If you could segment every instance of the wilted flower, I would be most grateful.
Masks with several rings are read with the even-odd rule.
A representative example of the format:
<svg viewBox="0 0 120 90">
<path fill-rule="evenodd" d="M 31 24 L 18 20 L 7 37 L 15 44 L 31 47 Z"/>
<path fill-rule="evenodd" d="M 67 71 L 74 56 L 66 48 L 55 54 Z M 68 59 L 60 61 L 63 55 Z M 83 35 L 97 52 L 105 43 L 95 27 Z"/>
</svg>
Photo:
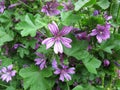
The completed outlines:
<svg viewBox="0 0 120 90">
<path fill-rule="evenodd" d="M 97 10 L 94 10 L 93 15 L 96 16 L 100 14 L 101 13 Z"/>
<path fill-rule="evenodd" d="M 36 52 L 36 55 L 40 57 L 38 58 L 37 58 L 33 61 L 37 62 L 34 64 L 38 65 L 41 70 L 45 68 L 46 66 L 46 59 L 44 55 L 40 53 Z"/>
<path fill-rule="evenodd" d="M 119 79 L 120 79 L 120 70 L 117 70 L 117 74 Z"/>
<path fill-rule="evenodd" d="M 0 70 L 1 74 L 1 77 L 2 81 L 6 81 L 7 82 L 11 81 L 13 76 L 15 76 L 16 72 L 16 70 L 11 70 L 13 69 L 13 65 L 8 65 L 10 66 L 4 67 Z"/>
<path fill-rule="evenodd" d="M 88 35 L 92 36 L 96 36 L 97 39 L 100 44 L 103 40 L 108 40 L 106 39 L 110 38 L 110 33 L 109 28 L 110 30 L 110 24 L 108 23 L 107 22 L 105 26 L 99 25 L 97 25 L 96 29 L 94 29 L 91 31 L 93 32 Z"/>
<path fill-rule="evenodd" d="M 55 69 L 54 74 L 59 75 L 60 75 L 60 76 L 59 80 L 64 81 L 66 78 L 67 81 L 71 80 L 71 78 L 70 74 L 74 74 L 76 72 L 74 70 L 76 69 L 74 67 L 68 68 L 68 66 L 66 66 L 62 64 L 61 63 L 61 68 L 58 68 L 58 66 L 56 60 L 53 60 L 52 63 L 52 67 Z"/>
<path fill-rule="evenodd" d="M 88 51 L 92 49 L 92 46 L 90 45 L 88 45 L 87 50 Z"/>
<path fill-rule="evenodd" d="M 60 32 L 57 25 L 55 22 L 52 22 L 52 24 L 49 24 L 48 27 L 53 35 L 54 35 L 54 37 L 48 38 L 43 41 L 42 40 L 42 44 L 46 44 L 46 49 L 49 49 L 52 45 L 53 47 L 54 42 L 55 43 L 54 47 L 54 51 L 57 55 L 59 53 L 57 52 L 63 53 L 63 48 L 62 44 L 66 46 L 67 48 L 71 48 L 70 42 L 71 44 L 72 40 L 71 39 L 64 37 L 63 36 L 67 34 L 71 31 L 73 27 L 71 26 L 64 26 L 62 30 Z"/>
<path fill-rule="evenodd" d="M 105 59 L 103 62 L 104 66 L 107 66 L 105 67 L 109 66 L 110 63 L 109 60 Z"/>
<path fill-rule="evenodd" d="M 45 6 L 43 6 L 41 12 L 44 12 L 46 15 L 51 16 L 57 15 L 61 13 L 59 12 L 61 11 L 57 10 L 57 8 L 59 5 L 59 3 L 55 1 L 54 2 L 52 1 L 48 2 L 47 2 Z"/>
<path fill-rule="evenodd" d="M 4 0 L 3 0 L 1 1 L 0 2 L 0 13 L 3 13 L 5 8 L 5 4 Z"/>
<path fill-rule="evenodd" d="M 115 60 L 114 64 L 119 67 L 120 67 L 120 64 L 116 61 Z"/>
<path fill-rule="evenodd" d="M 66 11 L 73 10 L 74 9 L 74 5 L 72 4 L 71 0 L 67 0 L 69 1 L 66 3 L 61 4 L 64 6 L 64 10 Z"/>
<path fill-rule="evenodd" d="M 89 42 L 90 38 L 90 35 L 89 37 L 86 31 L 78 33 L 75 35 L 77 39 L 82 40 L 88 40 Z"/>
</svg>

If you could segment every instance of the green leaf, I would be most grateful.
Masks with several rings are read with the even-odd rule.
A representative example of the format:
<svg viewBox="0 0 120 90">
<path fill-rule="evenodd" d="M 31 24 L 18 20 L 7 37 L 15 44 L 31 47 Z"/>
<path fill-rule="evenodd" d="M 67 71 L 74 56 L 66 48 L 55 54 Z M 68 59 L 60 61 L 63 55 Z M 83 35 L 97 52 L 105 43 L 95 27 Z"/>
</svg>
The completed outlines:
<svg viewBox="0 0 120 90">
<path fill-rule="evenodd" d="M 91 0 L 78 0 L 75 4 L 75 9 L 73 10 L 77 11 L 82 8 L 85 4 L 89 2 Z"/>
<path fill-rule="evenodd" d="M 69 12 L 61 12 L 61 16 L 62 24 L 65 25 L 69 26 L 70 25 L 79 21 L 80 20 L 80 16 L 79 13 L 73 14 L 73 12 L 71 11 L 67 11 Z"/>
<path fill-rule="evenodd" d="M 99 6 L 103 9 L 107 9 L 110 5 L 110 2 L 107 0 L 99 0 L 101 1 L 97 2 L 98 6 Z"/>
<path fill-rule="evenodd" d="M 119 9 L 119 0 L 113 0 L 111 4 L 111 7 L 110 12 L 113 18 L 116 19 L 117 19 L 117 17 Z"/>
<path fill-rule="evenodd" d="M 16 90 L 14 87 L 10 86 L 5 89 L 7 90 Z"/>
<path fill-rule="evenodd" d="M 4 56 L 0 56 L 0 60 L 2 60 L 2 65 L 1 63 L 0 68 L 5 67 L 11 64 L 12 64 L 12 59 L 8 58 Z"/>
<path fill-rule="evenodd" d="M 86 7 L 92 5 L 94 5 L 96 2 L 96 0 L 90 0 L 89 2 L 84 5 Z"/>
<path fill-rule="evenodd" d="M 24 20 L 17 24 L 16 27 L 17 30 L 22 30 L 21 33 L 22 36 L 26 36 L 31 35 L 33 38 L 36 34 L 36 31 L 46 25 L 44 21 L 43 23 L 43 21 L 40 17 L 40 15 L 32 16 L 34 15 L 29 14 L 25 15 L 25 16 Z"/>
<path fill-rule="evenodd" d="M 80 41 L 76 40 L 73 36 L 69 37 L 71 38 L 73 42 L 72 43 L 72 48 L 68 49 L 69 48 L 64 48 L 65 55 L 66 53 L 68 56 L 72 56 L 76 58 L 78 60 L 82 60 L 85 66 L 88 70 L 88 71 L 92 73 L 97 74 L 96 68 L 99 68 L 100 64 L 101 66 L 101 61 L 100 61 L 92 55 L 88 54 L 90 53 L 86 51 L 88 44 L 88 42 L 86 41 Z"/>
<path fill-rule="evenodd" d="M 24 56 L 29 54 L 29 50 L 28 49 L 19 47 L 17 51 L 19 54 L 22 59 Z"/>
<path fill-rule="evenodd" d="M 71 90 L 83 90 L 83 87 L 79 85 L 74 88 Z"/>
<path fill-rule="evenodd" d="M 13 37 L 8 34 L 4 31 L 3 27 L 0 27 L 0 46 L 1 46 L 6 42 L 12 41 L 13 39 Z"/>
<path fill-rule="evenodd" d="M 35 67 L 27 67 L 29 68 L 25 68 L 21 69 L 19 73 L 22 78 L 23 78 L 24 82 L 24 88 L 25 90 L 29 88 L 31 88 L 28 90 L 49 90 L 47 89 L 51 90 L 50 89 L 52 86 L 50 79 L 47 79 L 48 76 L 49 78 L 52 74 L 52 73 L 51 69 L 47 68 L 43 70 L 42 71 Z"/>
</svg>

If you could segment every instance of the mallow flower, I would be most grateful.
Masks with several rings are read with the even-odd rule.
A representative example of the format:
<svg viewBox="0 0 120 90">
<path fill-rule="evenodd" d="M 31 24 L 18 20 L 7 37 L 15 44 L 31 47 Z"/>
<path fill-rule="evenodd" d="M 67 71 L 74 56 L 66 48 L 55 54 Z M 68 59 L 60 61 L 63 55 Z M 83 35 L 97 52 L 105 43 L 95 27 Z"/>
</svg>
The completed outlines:
<svg viewBox="0 0 120 90">
<path fill-rule="evenodd" d="M 105 23 L 107 24 L 103 26 L 98 24 L 95 30 L 94 28 L 91 33 L 90 32 L 89 36 L 96 36 L 97 39 L 100 44 L 103 40 L 106 40 L 110 38 L 110 31 L 109 30 L 111 25 L 109 23 Z"/>
<path fill-rule="evenodd" d="M 64 37 L 63 36 L 69 33 L 73 28 L 72 26 L 64 26 L 60 32 L 59 29 L 56 23 L 54 22 L 51 23 L 53 24 L 48 24 L 48 27 L 50 31 L 54 36 L 55 37 L 50 37 L 45 39 L 45 40 L 42 41 L 42 44 L 46 44 L 46 49 L 48 49 L 52 46 L 54 45 L 54 51 L 57 55 L 59 53 L 57 52 L 63 53 L 63 48 L 62 44 L 68 48 L 71 48 L 70 42 L 71 44 L 72 40 L 71 39 Z"/>
<path fill-rule="evenodd" d="M 37 58 L 33 61 L 35 61 L 35 65 L 39 66 L 39 67 L 42 71 L 46 66 L 47 68 L 46 63 L 46 59 L 44 55 L 40 53 L 36 52 L 36 55 L 40 57 L 38 58 Z"/>
<path fill-rule="evenodd" d="M 3 13 L 5 8 L 5 4 L 4 0 L 1 0 L 0 3 L 0 13 Z"/>
<path fill-rule="evenodd" d="M 62 7 L 63 6 L 65 11 L 73 10 L 74 9 L 74 5 L 72 4 L 71 0 L 67 0 L 69 1 L 66 3 L 62 3 Z"/>
<path fill-rule="evenodd" d="M 16 70 L 11 70 L 13 69 L 13 65 L 8 65 L 10 66 L 4 67 L 0 70 L 1 77 L 0 77 L 2 80 L 3 81 L 4 81 L 8 82 L 12 80 L 12 77 L 14 77 L 16 73 Z"/>
<path fill-rule="evenodd" d="M 59 75 L 60 75 L 59 80 L 64 81 L 65 81 L 65 79 L 68 81 L 72 79 L 70 75 L 75 73 L 75 70 L 74 72 L 75 68 L 73 67 L 69 68 L 69 67 L 63 64 L 61 64 L 61 68 L 59 68 L 55 59 L 52 61 L 52 66 L 55 71 L 54 70 L 54 74 Z"/>
<path fill-rule="evenodd" d="M 60 12 L 61 11 L 57 10 L 57 8 L 59 5 L 60 4 L 56 1 L 49 1 L 51 2 L 47 2 L 45 6 L 42 7 L 41 12 L 45 13 L 47 16 L 52 16 L 60 14 Z"/>
</svg>

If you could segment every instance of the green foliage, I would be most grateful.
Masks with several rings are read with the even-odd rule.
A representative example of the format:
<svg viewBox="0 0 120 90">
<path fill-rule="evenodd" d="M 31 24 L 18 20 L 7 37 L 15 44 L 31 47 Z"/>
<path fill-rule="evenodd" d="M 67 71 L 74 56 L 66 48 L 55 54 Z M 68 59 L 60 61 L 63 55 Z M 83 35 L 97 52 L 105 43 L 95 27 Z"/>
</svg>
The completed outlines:
<svg viewBox="0 0 120 90">
<path fill-rule="evenodd" d="M 22 36 L 26 36 L 31 35 L 31 37 L 34 37 L 36 35 L 36 31 L 41 28 L 45 26 L 46 25 L 44 21 L 43 23 L 42 17 L 41 19 L 40 15 L 36 14 L 34 17 L 32 14 L 26 14 L 23 21 L 22 21 L 16 25 L 16 29 L 18 30 L 22 30 L 21 33 Z"/>
<path fill-rule="evenodd" d="M 79 0 L 73 5 L 75 5 L 75 9 L 73 10 L 77 11 L 82 8 L 85 4 L 89 2 L 91 0 Z"/>
<path fill-rule="evenodd" d="M 79 13 L 73 14 L 73 12 L 71 11 L 67 11 L 69 12 L 61 12 L 61 20 L 63 25 L 67 25 L 67 26 L 75 23 L 79 21 L 80 20 L 80 16 Z"/>
<path fill-rule="evenodd" d="M 99 67 L 101 64 L 101 62 L 96 58 L 92 55 L 88 54 L 90 53 L 86 51 L 88 45 L 86 41 L 79 41 L 74 39 L 76 38 L 72 37 L 71 37 L 73 41 L 72 44 L 72 48 L 68 49 L 69 48 L 65 48 L 65 54 L 69 55 L 67 56 L 72 56 L 76 58 L 78 60 L 82 60 L 85 66 L 88 70 L 88 71 L 92 73 L 97 74 L 96 68 L 100 68 Z"/>
<path fill-rule="evenodd" d="M 110 2 L 107 0 L 99 0 L 99 2 L 97 2 L 98 6 L 99 6 L 103 9 L 107 9 L 110 5 Z"/>
<path fill-rule="evenodd" d="M 50 81 L 50 79 L 46 79 L 52 75 L 52 72 L 50 68 L 47 68 L 43 70 L 39 70 L 38 68 L 34 67 L 27 67 L 29 68 L 25 68 L 21 69 L 19 73 L 20 75 L 24 80 L 24 89 L 26 89 L 31 88 L 28 90 L 48 90 L 49 89 L 50 90 L 51 86 L 52 88 L 53 82 Z"/>
<path fill-rule="evenodd" d="M 74 88 L 71 90 L 83 90 L 83 87 L 79 85 Z"/>
<path fill-rule="evenodd" d="M 6 33 L 3 27 L 0 27 L 0 46 L 1 46 L 6 42 L 12 41 L 13 39 L 13 37 L 9 34 Z"/>
</svg>

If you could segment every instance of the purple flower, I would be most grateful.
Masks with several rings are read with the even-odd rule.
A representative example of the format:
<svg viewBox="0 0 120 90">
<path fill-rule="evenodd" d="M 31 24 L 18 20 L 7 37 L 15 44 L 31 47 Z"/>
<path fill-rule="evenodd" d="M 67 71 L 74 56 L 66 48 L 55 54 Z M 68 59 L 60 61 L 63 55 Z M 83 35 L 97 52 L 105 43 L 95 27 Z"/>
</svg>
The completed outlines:
<svg viewBox="0 0 120 90">
<path fill-rule="evenodd" d="M 84 32 L 77 33 L 76 35 L 75 35 L 77 39 L 82 40 L 88 40 L 89 42 L 90 38 L 90 35 L 89 37 L 86 31 Z"/>
<path fill-rule="evenodd" d="M 4 0 L 3 0 L 1 1 L 0 2 L 0 13 L 3 13 L 5 8 L 5 5 Z"/>
<path fill-rule="evenodd" d="M 110 63 L 109 60 L 105 59 L 103 62 L 103 63 L 105 67 L 109 66 Z"/>
<path fill-rule="evenodd" d="M 72 4 L 71 0 L 67 0 L 69 1 L 66 3 L 61 4 L 64 6 L 64 10 L 66 11 L 73 10 L 74 9 L 74 5 Z"/>
<path fill-rule="evenodd" d="M 89 51 L 93 48 L 91 47 L 93 46 L 89 45 L 88 44 L 87 51 Z"/>
<path fill-rule="evenodd" d="M 41 70 L 45 68 L 46 66 L 46 60 L 44 55 L 40 53 L 36 52 L 36 55 L 40 57 L 41 58 L 36 58 L 34 61 L 36 62 L 35 65 L 38 65 Z"/>
<path fill-rule="evenodd" d="M 74 74 L 76 72 L 74 70 L 76 69 L 74 67 L 68 68 L 69 67 L 62 64 L 60 69 L 59 67 L 58 69 L 58 66 L 56 61 L 55 58 L 52 62 L 52 67 L 55 69 L 54 74 L 59 75 L 60 75 L 59 80 L 64 81 L 66 78 L 67 81 L 71 80 L 71 78 L 70 74 Z"/>
<path fill-rule="evenodd" d="M 57 8 L 59 5 L 59 3 L 55 1 L 54 2 L 52 1 L 48 2 L 47 2 L 45 6 L 43 6 L 41 12 L 42 12 L 49 16 L 52 16 L 60 14 L 60 12 L 61 11 L 57 10 Z"/>
<path fill-rule="evenodd" d="M 13 48 L 16 49 L 21 46 L 24 47 L 22 44 L 14 44 Z"/>
<path fill-rule="evenodd" d="M 101 13 L 97 10 L 94 10 L 93 15 L 96 16 L 100 14 Z"/>
<path fill-rule="evenodd" d="M 107 12 L 105 12 L 104 15 L 104 17 L 106 20 L 107 21 L 112 19 L 112 16 L 108 16 Z"/>
<path fill-rule="evenodd" d="M 120 79 L 120 70 L 117 70 L 117 74 L 119 79 Z"/>
<path fill-rule="evenodd" d="M 18 3 L 12 4 L 7 8 L 11 9 L 17 6 L 21 5 L 21 3 L 19 1 Z"/>
<path fill-rule="evenodd" d="M 73 27 L 71 26 L 64 26 L 62 30 L 60 32 L 57 25 L 55 22 L 52 22 L 52 24 L 49 24 L 48 27 L 53 35 L 54 35 L 54 37 L 48 38 L 42 41 L 42 44 L 46 44 L 46 49 L 48 49 L 52 46 L 53 46 L 54 43 L 54 51 L 57 55 L 59 53 L 57 52 L 63 53 L 63 48 L 62 44 L 68 48 L 71 48 L 70 42 L 71 44 L 72 40 L 71 39 L 64 37 L 63 36 L 67 34 L 71 31 Z"/>
<path fill-rule="evenodd" d="M 110 24 L 108 23 L 107 22 L 105 26 L 99 25 L 97 25 L 96 29 L 94 29 L 91 31 L 93 32 L 88 35 L 92 36 L 96 36 L 97 39 L 100 44 L 103 40 L 108 40 L 106 39 L 110 38 L 110 33 L 109 28 L 110 30 Z"/>
<path fill-rule="evenodd" d="M 0 70 L 1 74 L 1 77 L 2 81 L 6 81 L 7 82 L 11 81 L 13 76 L 15 76 L 16 72 L 16 70 L 11 70 L 13 69 L 13 65 L 8 65 L 10 66 L 4 67 Z"/>
</svg>

